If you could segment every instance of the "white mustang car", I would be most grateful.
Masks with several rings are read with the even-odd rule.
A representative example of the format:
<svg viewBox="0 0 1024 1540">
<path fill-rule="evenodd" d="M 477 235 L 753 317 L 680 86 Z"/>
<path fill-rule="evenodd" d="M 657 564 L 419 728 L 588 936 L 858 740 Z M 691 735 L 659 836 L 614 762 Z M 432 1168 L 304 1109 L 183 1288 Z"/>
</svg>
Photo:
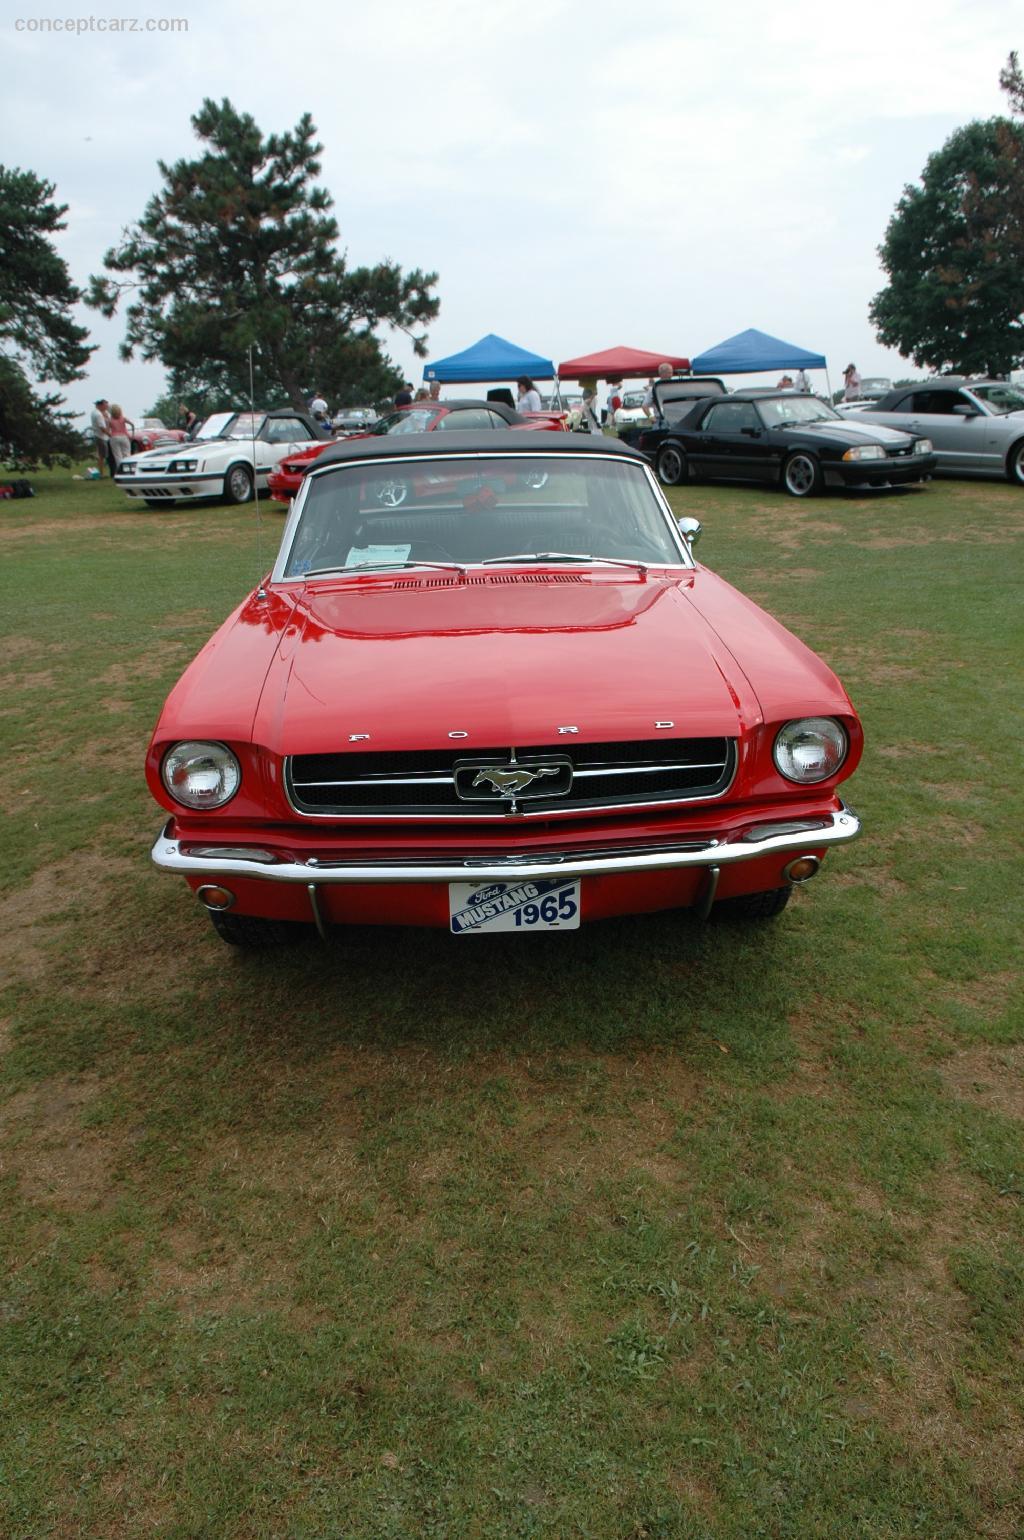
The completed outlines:
<svg viewBox="0 0 1024 1540">
<path fill-rule="evenodd" d="M 254 496 L 254 487 L 266 492 L 267 478 L 284 456 L 329 437 L 308 415 L 290 408 L 267 412 L 223 412 L 208 417 L 192 440 L 160 447 L 122 461 L 114 480 L 132 498 L 142 498 L 148 507 L 166 507 L 179 501 L 218 498 L 229 504 L 245 503 Z"/>
</svg>

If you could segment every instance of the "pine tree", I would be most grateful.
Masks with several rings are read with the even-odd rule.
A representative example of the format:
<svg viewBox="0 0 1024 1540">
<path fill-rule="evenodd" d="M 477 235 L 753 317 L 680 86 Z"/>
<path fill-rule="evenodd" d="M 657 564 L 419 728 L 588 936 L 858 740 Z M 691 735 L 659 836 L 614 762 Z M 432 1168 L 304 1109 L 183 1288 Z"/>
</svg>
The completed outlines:
<svg viewBox="0 0 1024 1540">
<path fill-rule="evenodd" d="M 55 187 L 31 172 L 0 166 L 0 459 L 21 464 L 50 463 L 81 451 L 84 443 L 58 393 L 39 394 L 29 377 L 65 384 L 82 377 L 92 349 L 87 343 L 88 331 L 74 321 L 71 307 L 83 297 L 70 279 L 68 268 L 53 246 L 52 237 L 65 227 L 66 207 L 54 203 Z"/>
<path fill-rule="evenodd" d="M 426 352 L 422 326 L 437 315 L 440 303 L 431 293 L 438 275 L 415 270 L 406 274 L 392 261 L 350 270 L 338 247 L 339 233 L 328 192 L 316 184 L 322 152 L 311 117 L 305 113 L 293 131 L 264 138 L 251 115 L 239 113 L 226 98 L 220 105 L 207 99 L 191 123 L 204 148 L 199 158 L 158 165 L 164 186 L 148 203 L 141 219 L 104 258 L 109 274 L 92 278 L 89 301 L 110 317 L 129 294 L 122 356 L 160 360 L 181 382 L 200 377 L 209 387 L 216 378 L 233 405 L 248 397 L 248 353 L 251 345 L 260 404 L 267 405 L 277 391 L 299 407 L 316 387 L 334 403 L 377 394 L 381 378 L 392 388 L 397 377 L 374 332 L 383 323 L 409 334 L 418 355 Z"/>
</svg>

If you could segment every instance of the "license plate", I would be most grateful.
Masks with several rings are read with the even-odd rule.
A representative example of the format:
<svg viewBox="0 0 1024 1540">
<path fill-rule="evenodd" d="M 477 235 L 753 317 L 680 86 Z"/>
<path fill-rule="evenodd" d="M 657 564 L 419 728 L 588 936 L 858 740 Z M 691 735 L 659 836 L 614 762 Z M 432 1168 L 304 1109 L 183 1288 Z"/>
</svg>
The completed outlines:
<svg viewBox="0 0 1024 1540">
<path fill-rule="evenodd" d="M 449 884 L 450 927 L 453 934 L 466 935 L 512 931 L 522 933 L 580 928 L 580 880 L 542 879 L 516 882 Z"/>
</svg>

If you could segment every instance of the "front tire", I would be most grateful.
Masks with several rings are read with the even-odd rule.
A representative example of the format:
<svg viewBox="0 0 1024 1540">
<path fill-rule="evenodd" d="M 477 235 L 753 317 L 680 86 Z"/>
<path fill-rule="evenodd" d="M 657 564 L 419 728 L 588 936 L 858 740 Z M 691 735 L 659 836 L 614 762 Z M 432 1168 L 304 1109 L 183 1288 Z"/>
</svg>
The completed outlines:
<svg viewBox="0 0 1024 1540">
<path fill-rule="evenodd" d="M 757 921 L 775 918 L 786 908 L 792 893 L 792 886 L 787 886 L 724 900 L 714 906 L 714 912 L 727 920 Z"/>
<path fill-rule="evenodd" d="M 685 484 L 689 478 L 689 469 L 686 455 L 680 446 L 670 442 L 659 449 L 656 461 L 656 468 L 659 479 L 663 484 L 674 486 Z"/>
<path fill-rule="evenodd" d="M 232 505 L 244 504 L 251 500 L 254 494 L 254 477 L 250 467 L 243 464 L 236 464 L 229 469 L 225 477 L 223 499 L 225 503 Z"/>
<path fill-rule="evenodd" d="M 795 497 L 808 497 L 818 492 L 822 484 L 822 475 L 820 465 L 816 458 L 810 453 L 799 451 L 789 455 L 784 464 L 782 472 L 782 485 L 786 492 Z"/>
<path fill-rule="evenodd" d="M 1006 471 L 1008 479 L 1015 485 L 1024 486 L 1024 439 L 1020 439 L 1012 446 L 1007 456 Z"/>
<path fill-rule="evenodd" d="M 211 910 L 209 916 L 214 929 L 220 938 L 227 944 L 244 950 L 255 951 L 293 944 L 306 938 L 310 928 L 298 922 L 275 920 Z"/>
</svg>

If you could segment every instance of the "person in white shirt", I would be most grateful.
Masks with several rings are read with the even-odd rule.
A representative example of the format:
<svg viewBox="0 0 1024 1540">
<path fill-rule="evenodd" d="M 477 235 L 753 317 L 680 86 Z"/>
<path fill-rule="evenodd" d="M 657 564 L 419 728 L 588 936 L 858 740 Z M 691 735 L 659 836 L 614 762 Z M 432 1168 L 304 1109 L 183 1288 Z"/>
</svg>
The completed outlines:
<svg viewBox="0 0 1024 1540">
<path fill-rule="evenodd" d="M 541 411 L 540 395 L 531 379 L 524 376 L 517 379 L 517 409 L 524 413 Z"/>
<path fill-rule="evenodd" d="M 441 383 L 439 380 L 432 380 L 429 385 L 429 400 L 436 401 L 440 399 Z"/>
<path fill-rule="evenodd" d="M 90 418 L 90 428 L 97 456 L 98 472 L 102 477 L 104 467 L 108 462 L 109 436 L 106 414 L 109 404 L 104 397 L 95 402 Z"/>
<path fill-rule="evenodd" d="M 811 393 L 811 386 L 808 376 L 805 370 L 801 368 L 798 372 L 796 379 L 796 389 L 803 393 Z"/>
<path fill-rule="evenodd" d="M 855 365 L 851 362 L 844 371 L 844 401 L 852 401 L 860 399 L 861 377 Z"/>
<path fill-rule="evenodd" d="M 326 420 L 328 415 L 328 408 L 326 400 L 317 393 L 310 402 L 310 410 L 313 417 L 317 422 L 322 422 Z"/>
<path fill-rule="evenodd" d="M 656 408 L 654 394 L 654 385 L 656 381 L 652 380 L 644 397 L 642 408 L 646 417 L 655 416 Z M 671 379 L 673 371 L 672 365 L 666 361 L 659 365 L 657 375 L 657 381 L 667 381 Z"/>
</svg>

